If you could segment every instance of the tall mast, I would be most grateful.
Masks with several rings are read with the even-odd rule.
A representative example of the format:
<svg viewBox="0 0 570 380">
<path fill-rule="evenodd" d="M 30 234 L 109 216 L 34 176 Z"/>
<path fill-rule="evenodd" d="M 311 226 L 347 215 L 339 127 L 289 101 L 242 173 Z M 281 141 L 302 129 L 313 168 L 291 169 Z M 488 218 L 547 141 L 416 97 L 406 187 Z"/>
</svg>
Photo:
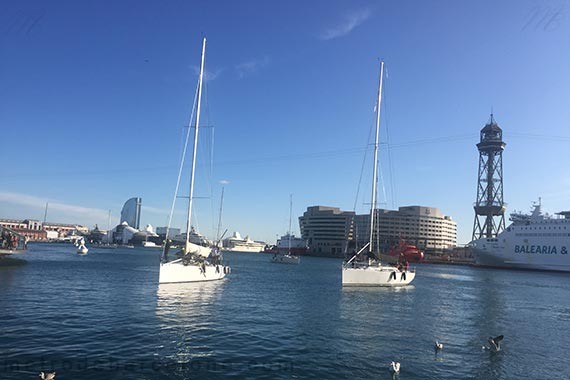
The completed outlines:
<svg viewBox="0 0 570 380">
<path fill-rule="evenodd" d="M 221 232 L 222 218 L 223 203 L 224 195 L 224 187 L 222 187 L 221 198 L 220 204 L 219 217 L 217 231 L 217 239 L 216 246 L 219 246 L 221 238 L 220 233 Z"/>
<path fill-rule="evenodd" d="M 189 243 L 191 224 L 191 217 L 193 198 L 194 185 L 195 173 L 195 164 L 196 158 L 198 137 L 198 133 L 200 114 L 202 87 L 204 68 L 205 53 L 206 43 L 206 38 L 203 38 L 203 43 L 202 50 L 200 71 L 199 78 L 199 84 L 197 100 L 197 111 L 195 127 L 194 140 L 193 152 L 192 161 L 192 166 L 190 180 L 190 187 L 188 208 L 187 215 L 187 228 L 186 235 L 185 252 L 188 253 L 189 251 Z"/>
<path fill-rule="evenodd" d="M 370 219 L 369 252 L 373 252 L 373 245 L 374 223 L 374 216 L 376 205 L 376 197 L 377 175 L 377 166 L 378 154 L 379 136 L 380 114 L 381 99 L 384 61 L 380 61 L 380 68 L 379 85 L 377 98 L 376 117 L 376 124 L 375 141 L 374 148 L 373 169 L 372 192 Z"/>
<path fill-rule="evenodd" d="M 46 201 L 45 214 L 44 212 L 43 226 L 44 224 L 43 228 L 45 229 L 45 224 L 47 219 L 48 207 L 49 203 L 47 202 Z"/>
<path fill-rule="evenodd" d="M 111 214 L 111 210 L 109 210 L 108 215 L 108 222 L 107 235 L 107 243 L 109 246 L 110 242 L 110 230 Z"/>
<path fill-rule="evenodd" d="M 292 233 L 291 229 L 292 223 L 292 194 L 290 194 L 290 210 L 289 227 L 288 246 L 288 254 L 290 254 L 291 248 L 291 237 Z"/>
</svg>

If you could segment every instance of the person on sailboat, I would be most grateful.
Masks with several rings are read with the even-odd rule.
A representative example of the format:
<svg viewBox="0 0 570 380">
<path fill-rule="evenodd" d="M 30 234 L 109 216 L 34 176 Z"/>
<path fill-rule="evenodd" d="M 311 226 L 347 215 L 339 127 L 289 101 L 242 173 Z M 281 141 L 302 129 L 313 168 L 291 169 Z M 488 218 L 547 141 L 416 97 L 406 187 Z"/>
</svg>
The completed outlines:
<svg viewBox="0 0 570 380">
<path fill-rule="evenodd" d="M 168 262 L 168 254 L 170 247 L 172 243 L 172 241 L 171 239 L 167 239 L 165 242 L 165 245 L 163 257 L 163 262 Z"/>
<path fill-rule="evenodd" d="M 220 255 L 218 247 L 213 247 L 209 258 L 211 263 L 215 265 L 218 265 L 220 262 Z"/>
</svg>

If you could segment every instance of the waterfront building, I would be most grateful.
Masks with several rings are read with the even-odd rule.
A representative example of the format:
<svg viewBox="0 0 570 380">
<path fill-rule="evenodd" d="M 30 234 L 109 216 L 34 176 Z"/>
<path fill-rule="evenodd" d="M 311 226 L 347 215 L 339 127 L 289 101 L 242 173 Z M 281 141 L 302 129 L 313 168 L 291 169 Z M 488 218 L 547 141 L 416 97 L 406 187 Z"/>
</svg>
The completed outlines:
<svg viewBox="0 0 570 380">
<path fill-rule="evenodd" d="M 111 239 L 110 244 L 117 244 L 124 245 L 131 244 L 131 240 L 135 234 L 139 232 L 138 230 L 128 225 L 127 221 L 123 221 L 122 223 L 118 225 L 110 231 L 108 233 Z"/>
<path fill-rule="evenodd" d="M 162 244 L 162 240 L 160 239 L 158 234 L 154 232 L 153 225 L 147 224 L 145 228 L 139 231 L 133 235 L 129 243 L 138 246 L 159 246 Z"/>
<path fill-rule="evenodd" d="M 441 213 L 437 208 L 422 206 L 406 206 L 395 210 L 377 209 L 374 216 L 375 220 L 374 247 L 378 247 L 379 251 L 387 254 L 391 246 L 397 245 L 402 238 L 409 244 L 415 245 L 427 254 L 439 255 L 450 251 L 456 246 L 457 236 L 457 228 L 456 223 L 452 218 Z M 338 208 L 322 206 L 311 206 L 307 210 L 299 220 L 302 237 L 308 242 L 309 248 L 308 254 L 321 256 L 344 257 L 347 253 L 351 253 L 363 247 L 369 241 L 370 221 L 370 214 L 357 215 L 353 212 L 342 211 Z"/>
<path fill-rule="evenodd" d="M 121 214 L 121 218 L 120 222 L 127 222 L 128 225 L 136 229 L 140 229 L 140 218 L 141 214 L 142 198 L 137 197 L 133 197 L 126 201 L 122 209 Z"/>
<path fill-rule="evenodd" d="M 355 212 L 350 212 L 342 211 L 338 208 L 323 206 L 313 206 L 308 208 L 299 219 L 300 229 L 302 238 L 306 240 L 309 246 L 308 255 L 323 256 L 344 257 L 348 247 L 348 242 L 352 240 L 353 223 Z"/>
<path fill-rule="evenodd" d="M 438 208 L 422 206 L 405 206 L 397 210 L 377 209 L 374 216 L 375 222 L 374 247 L 378 247 L 381 252 L 387 252 L 393 246 L 398 244 L 401 238 L 408 243 L 416 246 L 427 254 L 433 254 L 438 255 L 450 251 L 456 246 L 457 238 L 457 229 L 456 222 L 449 216 L 442 214 Z M 356 215 L 354 225 L 354 247 L 361 247 L 368 242 L 370 227 L 370 214 Z"/>
<path fill-rule="evenodd" d="M 57 234 L 53 234 L 53 236 L 57 235 L 56 239 L 60 239 L 66 236 L 73 235 L 85 235 L 89 233 L 89 229 L 86 227 L 81 225 L 73 224 L 57 223 L 45 222 L 42 223 L 44 230 L 46 230 L 49 236 L 50 232 L 54 232 Z"/>
<path fill-rule="evenodd" d="M 46 222 L 42 222 L 38 220 L 28 219 L 22 220 L 4 219 L 0 219 L 0 226 L 11 229 L 27 237 L 31 241 L 37 241 L 56 240 L 72 234 L 88 234 L 88 228 L 75 224 L 52 223 Z"/>
</svg>

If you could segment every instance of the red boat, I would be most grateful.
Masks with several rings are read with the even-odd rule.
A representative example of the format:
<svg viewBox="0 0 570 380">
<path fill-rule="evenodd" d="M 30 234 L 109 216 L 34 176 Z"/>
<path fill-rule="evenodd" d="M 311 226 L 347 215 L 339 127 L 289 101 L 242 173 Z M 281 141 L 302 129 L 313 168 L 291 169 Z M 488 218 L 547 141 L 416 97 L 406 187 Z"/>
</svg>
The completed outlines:
<svg viewBox="0 0 570 380">
<path fill-rule="evenodd" d="M 402 262 L 408 261 L 409 262 L 421 262 L 424 258 L 424 252 L 423 252 L 415 246 L 407 244 L 404 239 L 400 239 L 400 243 L 398 245 L 394 245 L 389 251 L 389 255 L 394 256 L 398 256 L 400 257 L 399 261 Z"/>
</svg>

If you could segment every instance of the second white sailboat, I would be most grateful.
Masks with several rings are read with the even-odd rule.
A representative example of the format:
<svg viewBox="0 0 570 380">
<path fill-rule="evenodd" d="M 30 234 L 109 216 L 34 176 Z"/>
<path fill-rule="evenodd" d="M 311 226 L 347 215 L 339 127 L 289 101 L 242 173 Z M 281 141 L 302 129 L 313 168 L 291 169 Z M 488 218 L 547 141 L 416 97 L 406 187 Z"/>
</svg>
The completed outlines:
<svg viewBox="0 0 570 380">
<path fill-rule="evenodd" d="M 168 231 L 170 227 L 170 221 L 167 230 L 165 243 L 159 271 L 159 284 L 170 283 L 198 282 L 218 280 L 222 279 L 230 272 L 230 268 L 221 263 L 221 254 L 217 246 L 203 246 L 190 242 L 191 222 L 196 160 L 202 89 L 204 70 L 206 39 L 203 39 L 200 72 L 199 77 L 196 112 L 196 119 L 194 131 L 194 141 L 192 161 L 192 167 L 190 175 L 190 184 L 189 199 L 187 213 L 187 227 L 184 246 L 176 259 L 171 261 L 167 260 L 170 247 L 170 242 L 168 239 Z M 184 157 L 182 158 L 178 181 L 179 184 L 183 165 Z M 176 191 L 175 194 L 170 219 L 171 221 L 176 197 Z M 186 143 L 189 141 L 187 135 Z"/>
<path fill-rule="evenodd" d="M 370 215 L 370 231 L 368 243 L 349 260 L 342 265 L 342 286 L 402 286 L 410 284 L 414 279 L 416 274 L 414 270 L 410 270 L 405 266 L 395 266 L 383 264 L 374 253 L 373 245 L 374 239 L 374 218 L 376 207 L 376 194 L 377 168 L 379 137 L 380 111 L 384 62 L 380 62 L 380 74 L 379 85 L 376 108 L 376 128 L 373 163 L 372 196 Z"/>
</svg>

